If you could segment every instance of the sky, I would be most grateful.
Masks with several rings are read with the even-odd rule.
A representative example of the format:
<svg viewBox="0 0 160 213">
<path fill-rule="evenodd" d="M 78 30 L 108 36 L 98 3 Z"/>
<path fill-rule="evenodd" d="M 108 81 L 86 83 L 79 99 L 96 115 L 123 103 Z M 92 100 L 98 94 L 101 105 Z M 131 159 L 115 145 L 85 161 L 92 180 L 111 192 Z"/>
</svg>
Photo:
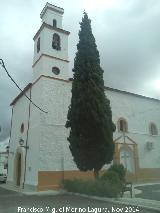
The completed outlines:
<svg viewBox="0 0 160 213">
<path fill-rule="evenodd" d="M 104 71 L 104 77 L 105 85 L 111 87 L 143 95 L 160 99 L 160 29 L 159 25 L 160 21 L 160 1 L 156 0 L 75 0 L 50 0 L 49 3 L 64 8 L 63 25 L 63 29 L 70 31 L 71 33 L 69 41 L 70 76 L 72 76 L 72 70 L 78 39 L 79 23 L 82 18 L 85 9 L 91 21 L 93 33 L 95 37 L 97 46 L 100 53 L 101 65 Z M 0 24 L 1 28 L 0 39 L 0 56 L 4 61 L 9 72 L 19 85 L 22 88 L 32 81 L 33 44 L 33 37 L 41 25 L 40 13 L 45 5 L 45 0 L 6 0 L 1 2 Z M 2 67 L 0 67 L 0 142 L 10 135 L 11 110 L 10 103 L 19 92 L 7 76 Z"/>
</svg>

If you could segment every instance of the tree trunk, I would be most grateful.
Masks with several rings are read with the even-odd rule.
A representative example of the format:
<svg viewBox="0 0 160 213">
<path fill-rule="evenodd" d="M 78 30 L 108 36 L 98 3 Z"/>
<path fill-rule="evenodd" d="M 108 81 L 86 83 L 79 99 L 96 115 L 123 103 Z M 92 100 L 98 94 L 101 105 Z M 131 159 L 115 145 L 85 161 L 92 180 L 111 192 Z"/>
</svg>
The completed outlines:
<svg viewBox="0 0 160 213">
<path fill-rule="evenodd" d="M 99 171 L 95 169 L 94 170 L 94 178 L 97 179 L 98 179 L 99 175 Z"/>
</svg>

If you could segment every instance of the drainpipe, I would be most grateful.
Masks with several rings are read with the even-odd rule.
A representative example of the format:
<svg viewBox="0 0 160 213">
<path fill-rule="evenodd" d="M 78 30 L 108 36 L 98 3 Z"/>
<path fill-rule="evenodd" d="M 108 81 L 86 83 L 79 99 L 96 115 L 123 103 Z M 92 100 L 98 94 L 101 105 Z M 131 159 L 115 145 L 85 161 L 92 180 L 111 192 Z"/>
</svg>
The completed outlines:
<svg viewBox="0 0 160 213">
<path fill-rule="evenodd" d="M 9 146 L 7 160 L 7 178 L 8 176 L 8 167 L 9 163 L 8 165 L 9 157 L 10 150 L 9 152 L 10 148 L 11 134 L 12 130 L 12 126 L 13 112 L 13 105 L 12 108 L 12 113 L 11 120 L 11 124 L 10 129 L 11 127 L 10 131 L 10 135 L 9 142 L 8 146 Z"/>
<path fill-rule="evenodd" d="M 22 188 L 24 189 L 25 182 L 26 178 L 26 174 L 27 162 L 26 163 L 27 159 L 28 145 L 28 137 L 29 133 L 30 121 L 31 107 L 31 102 L 30 100 L 29 103 L 29 109 L 28 122 L 27 135 L 25 149 L 26 150 L 25 153 L 25 159 L 24 174 L 24 179 Z M 32 86 L 30 89 L 30 99 L 31 101 L 31 92 Z"/>
</svg>

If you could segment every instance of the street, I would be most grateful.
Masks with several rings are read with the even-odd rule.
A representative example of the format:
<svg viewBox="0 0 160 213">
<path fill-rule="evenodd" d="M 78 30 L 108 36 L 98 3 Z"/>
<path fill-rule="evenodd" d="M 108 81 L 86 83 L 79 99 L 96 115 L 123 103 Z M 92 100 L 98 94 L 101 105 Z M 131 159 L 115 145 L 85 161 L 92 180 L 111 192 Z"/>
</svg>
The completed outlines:
<svg viewBox="0 0 160 213">
<path fill-rule="evenodd" d="M 135 196 L 138 198 L 138 197 L 141 198 L 147 199 L 160 201 L 160 184 L 151 184 L 153 185 L 139 186 L 134 188 L 141 190 L 142 190 L 142 193 Z"/>
<path fill-rule="evenodd" d="M 87 198 L 83 198 L 79 196 L 69 195 L 41 195 L 25 195 L 21 193 L 10 191 L 0 187 L 0 213 L 9 213 L 28 212 L 26 213 L 35 212 L 51 213 L 60 212 L 87 212 L 85 213 L 92 212 L 96 212 L 94 213 L 103 212 L 111 213 L 114 212 L 130 212 L 149 213 L 153 213 L 156 211 L 146 210 L 141 208 L 130 206 L 129 206 L 114 204 L 102 201 L 95 200 Z"/>
</svg>

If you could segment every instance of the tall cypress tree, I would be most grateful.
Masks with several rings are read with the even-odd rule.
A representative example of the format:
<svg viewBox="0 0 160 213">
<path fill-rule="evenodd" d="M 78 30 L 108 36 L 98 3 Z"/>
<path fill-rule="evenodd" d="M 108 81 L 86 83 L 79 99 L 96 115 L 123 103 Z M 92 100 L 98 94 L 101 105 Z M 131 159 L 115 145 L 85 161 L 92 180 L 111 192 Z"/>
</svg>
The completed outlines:
<svg viewBox="0 0 160 213">
<path fill-rule="evenodd" d="M 99 171 L 103 165 L 111 162 L 113 158 L 114 148 L 113 137 L 114 125 L 112 122 L 112 114 L 110 106 L 110 101 L 106 97 L 104 91 L 103 71 L 100 65 L 100 60 L 99 53 L 96 46 L 95 39 L 92 33 L 91 22 L 86 12 L 84 12 L 84 16 L 80 25 L 79 38 L 79 42 L 77 45 L 77 51 L 76 56 L 74 62 L 74 66 L 73 70 L 74 74 L 72 86 L 72 93 L 71 104 L 69 108 L 68 113 L 66 125 L 67 128 L 70 128 L 70 133 L 68 139 L 70 144 L 69 146 L 74 160 L 78 168 L 83 171 L 93 170 L 96 178 Z"/>
</svg>

